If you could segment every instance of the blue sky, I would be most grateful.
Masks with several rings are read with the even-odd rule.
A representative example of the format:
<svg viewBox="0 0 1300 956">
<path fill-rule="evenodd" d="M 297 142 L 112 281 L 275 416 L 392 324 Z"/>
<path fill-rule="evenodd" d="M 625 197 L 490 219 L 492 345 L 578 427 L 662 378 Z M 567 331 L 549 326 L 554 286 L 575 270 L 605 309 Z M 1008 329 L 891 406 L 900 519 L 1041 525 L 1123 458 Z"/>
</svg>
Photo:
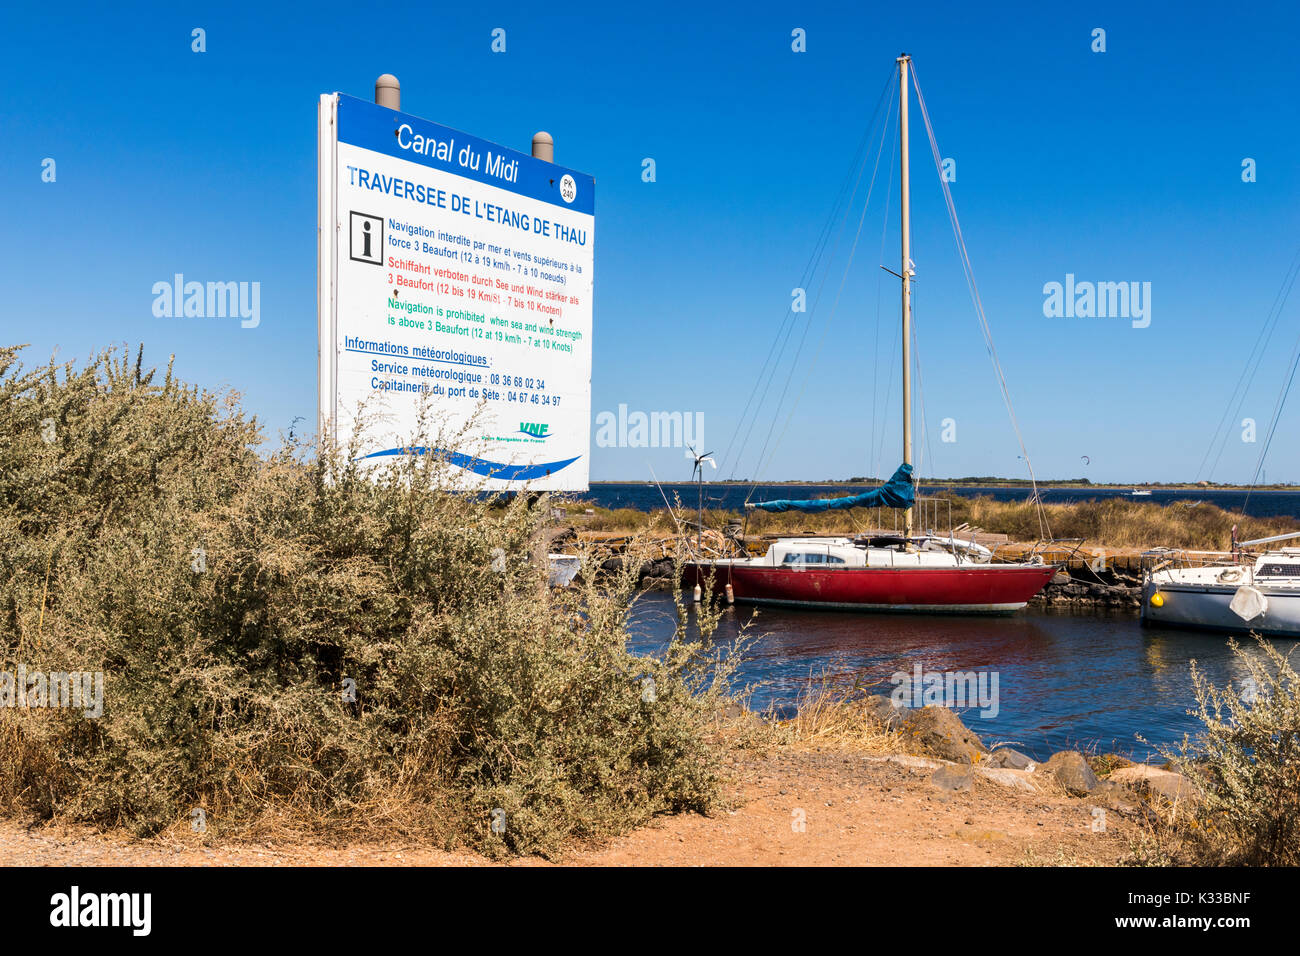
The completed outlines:
<svg viewBox="0 0 1300 956">
<path fill-rule="evenodd" d="M 1040 476 L 1129 481 L 1195 479 L 1214 428 L 1300 241 L 1300 140 L 1294 6 L 1264 3 L 1229 12 L 1213 4 L 1043 4 L 749 4 L 743 13 L 701 7 L 502 4 L 444 10 L 429 4 L 312 5 L 8 6 L 0 16 L 0 341 L 31 343 L 27 361 L 80 358 L 110 343 L 144 343 L 148 357 L 196 383 L 237 389 L 272 432 L 315 414 L 315 124 L 317 95 L 335 90 L 370 98 L 378 73 L 400 77 L 404 110 L 524 151 L 538 128 L 554 134 L 558 161 L 594 175 L 597 192 L 593 408 L 702 412 L 708 450 L 725 449 L 898 52 L 912 53 L 942 151 L 958 163 L 953 194 L 1030 455 Z M 828 320 L 827 346 L 794 372 L 792 391 L 808 383 L 768 469 L 755 475 L 766 413 L 738 465 L 742 477 L 819 479 L 891 471 L 898 458 L 897 394 L 884 401 L 896 343 L 897 293 L 878 265 L 898 268 L 894 194 L 881 258 L 883 215 L 870 211 L 839 310 L 810 314 L 808 359 Z M 928 443 L 922 473 L 1023 475 L 1023 464 L 971 309 L 916 106 L 911 129 L 919 344 Z M 151 285 L 180 272 L 193 279 L 261 282 L 261 324 L 153 317 Z M 1078 280 L 1151 282 L 1151 325 L 1141 330 L 1120 318 L 1044 318 L 1044 282 Z M 691 471 L 679 450 L 593 448 L 592 479 L 685 479 Z M 1300 294 L 1295 295 L 1243 409 L 1264 431 L 1300 321 Z M 1300 479 L 1299 408 L 1288 409 L 1266 465 L 1269 480 Z M 1249 480 L 1259 451 L 1234 429 L 1213 479 Z M 206 29 L 207 53 L 190 52 L 192 28 Z M 507 53 L 490 52 L 494 27 L 507 30 Z M 793 28 L 807 31 L 807 53 L 791 52 Z M 939 441 L 942 418 L 956 421 L 956 442 Z M 1243 158 L 1257 161 L 1257 182 L 1242 183 Z M 56 159 L 57 181 L 41 182 L 43 158 Z M 1106 29 L 1106 53 L 1090 51 L 1095 27 Z M 657 182 L 641 181 L 643 158 L 655 159 Z"/>
</svg>

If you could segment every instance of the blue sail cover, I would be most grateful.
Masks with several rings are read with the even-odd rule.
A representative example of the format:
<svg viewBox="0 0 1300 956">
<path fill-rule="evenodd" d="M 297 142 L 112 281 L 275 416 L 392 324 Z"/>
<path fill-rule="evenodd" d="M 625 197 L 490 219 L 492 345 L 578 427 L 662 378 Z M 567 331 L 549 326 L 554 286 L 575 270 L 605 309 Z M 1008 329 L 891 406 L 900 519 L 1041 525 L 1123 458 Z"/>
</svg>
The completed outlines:
<svg viewBox="0 0 1300 956">
<path fill-rule="evenodd" d="M 912 505 L 914 497 L 914 487 L 912 477 L 913 467 L 909 464 L 901 464 L 887 484 L 855 496 L 828 499 L 780 500 L 753 503 L 752 508 L 773 512 L 799 511 L 804 512 L 820 512 L 858 507 L 881 507 L 906 508 Z"/>
</svg>

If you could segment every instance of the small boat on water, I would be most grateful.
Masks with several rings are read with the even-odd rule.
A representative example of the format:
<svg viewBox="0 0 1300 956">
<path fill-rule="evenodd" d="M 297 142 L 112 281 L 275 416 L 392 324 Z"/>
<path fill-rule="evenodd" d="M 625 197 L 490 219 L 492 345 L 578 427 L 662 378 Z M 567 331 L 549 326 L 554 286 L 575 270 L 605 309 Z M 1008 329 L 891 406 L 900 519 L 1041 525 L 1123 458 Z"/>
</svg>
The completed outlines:
<svg viewBox="0 0 1300 956">
<path fill-rule="evenodd" d="M 1280 548 L 1256 554 L 1244 550 L 1256 545 L 1297 538 L 1299 533 L 1239 543 L 1228 556 L 1170 551 L 1148 552 L 1151 565 L 1144 574 L 1141 616 L 1143 623 L 1239 633 L 1255 632 L 1267 636 L 1300 637 L 1300 548 Z"/>
<path fill-rule="evenodd" d="M 965 541 L 940 537 L 913 536 L 906 538 L 864 537 L 781 538 L 771 544 L 766 554 L 753 558 L 720 559 L 688 564 L 685 572 L 688 585 L 712 583 L 715 592 L 724 594 L 729 587 L 735 601 L 752 604 L 865 611 L 899 611 L 937 613 L 1011 613 L 1024 607 L 1054 576 L 1057 567 L 1040 562 L 996 563 L 963 555 Z"/>
<path fill-rule="evenodd" d="M 772 543 L 764 555 L 706 558 L 700 552 L 684 565 L 683 577 L 686 587 L 708 587 L 738 602 L 766 605 L 870 611 L 897 611 L 939 613 L 1011 613 L 1024 607 L 1056 574 L 1057 568 L 1038 557 L 1026 562 L 995 563 L 989 550 L 952 534 L 914 533 L 911 393 L 912 291 L 914 268 L 911 260 L 908 128 L 908 91 L 910 56 L 898 57 L 901 215 L 901 279 L 903 463 L 886 484 L 858 495 L 840 498 L 746 503 L 746 508 L 771 512 L 797 511 L 814 513 L 858 507 L 884 507 L 904 510 L 901 535 L 860 535 L 856 537 L 783 537 Z"/>
<path fill-rule="evenodd" d="M 1152 492 L 1149 490 L 1141 489 L 1134 488 L 1131 492 L 1131 496 L 1151 496 Z"/>
<path fill-rule="evenodd" d="M 1238 542 L 1234 525 L 1230 552 L 1200 552 L 1161 548 L 1144 554 L 1141 614 L 1143 623 L 1236 633 L 1253 633 L 1274 637 L 1300 638 L 1300 548 L 1279 545 L 1300 538 L 1300 531 Z M 1298 335 L 1248 488 L 1253 490 L 1266 482 L 1265 464 L 1300 365 L 1300 337 Z M 1230 426 L 1258 367 L 1258 360 L 1252 352 L 1200 464 L 1217 463 L 1231 432 Z M 1264 325 L 1265 331 L 1275 327 L 1300 274 L 1300 253 L 1295 254 Z M 1266 347 L 1272 332 L 1261 331 L 1255 348 Z M 1244 517 L 1250 498 L 1249 492 L 1240 510 Z M 1205 487 L 1214 470 L 1212 465 L 1200 487 Z"/>
</svg>

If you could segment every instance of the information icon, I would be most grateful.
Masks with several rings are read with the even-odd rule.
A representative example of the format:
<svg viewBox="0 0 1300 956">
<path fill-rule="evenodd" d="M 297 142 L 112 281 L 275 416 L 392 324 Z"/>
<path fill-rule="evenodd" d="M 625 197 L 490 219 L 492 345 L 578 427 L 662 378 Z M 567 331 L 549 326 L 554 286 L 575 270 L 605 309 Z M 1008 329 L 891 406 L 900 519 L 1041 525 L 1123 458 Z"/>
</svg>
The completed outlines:
<svg viewBox="0 0 1300 956">
<path fill-rule="evenodd" d="M 350 258 L 355 261 L 379 265 L 383 265 L 383 221 L 381 217 L 367 215 L 353 211 L 350 215 Z"/>
</svg>

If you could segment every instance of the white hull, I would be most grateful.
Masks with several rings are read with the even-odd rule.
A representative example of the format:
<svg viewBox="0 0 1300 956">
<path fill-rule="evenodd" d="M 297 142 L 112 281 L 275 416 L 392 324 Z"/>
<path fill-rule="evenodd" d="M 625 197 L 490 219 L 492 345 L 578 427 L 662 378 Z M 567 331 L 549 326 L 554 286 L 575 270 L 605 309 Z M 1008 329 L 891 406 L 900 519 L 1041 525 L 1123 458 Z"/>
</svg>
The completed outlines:
<svg viewBox="0 0 1300 956">
<path fill-rule="evenodd" d="M 1253 632 L 1268 636 L 1300 637 L 1300 581 L 1290 577 L 1274 581 L 1263 580 L 1249 565 L 1241 568 L 1235 580 L 1220 581 L 1224 568 L 1168 569 L 1149 574 L 1143 584 L 1142 617 L 1144 623 L 1239 633 Z M 1241 586 L 1251 586 L 1265 598 L 1267 606 L 1263 612 L 1247 621 L 1229 607 Z M 1152 601 L 1158 596 L 1158 605 Z"/>
</svg>

